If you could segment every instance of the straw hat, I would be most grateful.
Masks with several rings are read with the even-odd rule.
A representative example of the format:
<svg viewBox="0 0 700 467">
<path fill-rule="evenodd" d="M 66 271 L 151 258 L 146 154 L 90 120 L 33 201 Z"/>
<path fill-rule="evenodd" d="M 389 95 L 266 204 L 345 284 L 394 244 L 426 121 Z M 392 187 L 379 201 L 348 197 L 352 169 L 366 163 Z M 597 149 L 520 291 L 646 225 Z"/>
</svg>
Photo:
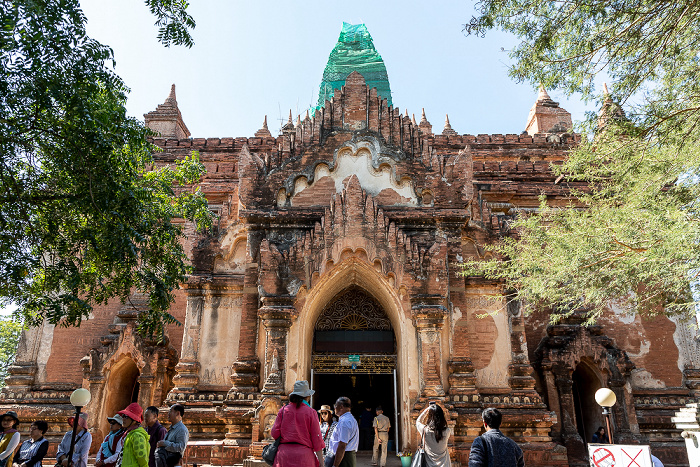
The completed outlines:
<svg viewBox="0 0 700 467">
<path fill-rule="evenodd" d="M 325 411 L 330 413 L 333 414 L 333 410 L 331 409 L 330 405 L 322 405 L 320 409 L 318 411 L 319 413 Z"/>
<path fill-rule="evenodd" d="M 296 381 L 294 385 L 294 391 L 289 395 L 298 395 L 302 397 L 307 397 L 312 395 L 316 392 L 309 388 L 309 382 L 304 380 L 305 381 Z"/>
</svg>

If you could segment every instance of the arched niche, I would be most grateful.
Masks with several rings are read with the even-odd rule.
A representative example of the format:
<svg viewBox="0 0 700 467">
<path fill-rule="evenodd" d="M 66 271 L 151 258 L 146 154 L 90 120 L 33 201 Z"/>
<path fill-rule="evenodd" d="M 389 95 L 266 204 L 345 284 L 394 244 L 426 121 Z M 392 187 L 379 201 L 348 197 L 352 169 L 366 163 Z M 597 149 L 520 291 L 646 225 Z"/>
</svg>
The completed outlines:
<svg viewBox="0 0 700 467">
<path fill-rule="evenodd" d="M 140 372 L 135 362 L 130 358 L 125 356 L 115 363 L 110 369 L 105 388 L 105 400 L 103 413 L 110 416 L 125 408 L 132 402 L 138 402 L 139 384 L 138 379 Z M 107 433 L 109 429 L 106 421 L 106 417 L 99 421 L 99 426 L 103 433 Z"/>
</svg>

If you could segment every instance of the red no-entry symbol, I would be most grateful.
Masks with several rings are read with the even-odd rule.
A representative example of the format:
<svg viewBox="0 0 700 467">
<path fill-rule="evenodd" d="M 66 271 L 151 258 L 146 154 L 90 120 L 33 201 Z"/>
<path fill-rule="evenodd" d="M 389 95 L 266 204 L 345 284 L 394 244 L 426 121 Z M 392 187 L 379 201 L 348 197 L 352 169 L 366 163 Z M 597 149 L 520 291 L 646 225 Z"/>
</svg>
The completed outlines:
<svg viewBox="0 0 700 467">
<path fill-rule="evenodd" d="M 641 467 L 639 463 L 636 462 L 636 458 L 641 454 L 642 450 L 639 450 L 633 457 L 623 449 L 621 449 L 624 454 L 630 459 L 630 464 L 629 462 L 628 467 L 632 467 L 633 464 L 637 466 L 637 467 Z"/>
<path fill-rule="evenodd" d="M 593 462 L 596 467 L 614 467 L 616 464 L 615 459 L 611 451 L 605 448 L 600 448 L 593 452 L 592 458 Z"/>
</svg>

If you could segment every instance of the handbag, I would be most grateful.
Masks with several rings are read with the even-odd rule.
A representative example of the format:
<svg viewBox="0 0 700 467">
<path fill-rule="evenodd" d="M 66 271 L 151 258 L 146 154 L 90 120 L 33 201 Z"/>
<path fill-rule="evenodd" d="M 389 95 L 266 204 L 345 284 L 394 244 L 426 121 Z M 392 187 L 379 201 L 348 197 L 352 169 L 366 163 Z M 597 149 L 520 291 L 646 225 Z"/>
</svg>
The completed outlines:
<svg viewBox="0 0 700 467">
<path fill-rule="evenodd" d="M 414 455 L 412 460 L 411 467 L 428 467 L 427 460 L 427 456 L 424 449 L 424 443 L 425 427 L 421 437 L 421 444 Z"/>
<path fill-rule="evenodd" d="M 279 446 L 281 442 L 281 435 L 272 443 L 265 446 L 262 453 L 262 457 L 265 462 L 269 465 L 273 465 Z"/>
<path fill-rule="evenodd" d="M 263 448 L 262 459 L 269 465 L 273 465 L 279 446 L 281 443 L 281 434 L 273 443 L 269 444 Z M 283 410 L 280 410 L 280 425 L 283 420 Z"/>
</svg>

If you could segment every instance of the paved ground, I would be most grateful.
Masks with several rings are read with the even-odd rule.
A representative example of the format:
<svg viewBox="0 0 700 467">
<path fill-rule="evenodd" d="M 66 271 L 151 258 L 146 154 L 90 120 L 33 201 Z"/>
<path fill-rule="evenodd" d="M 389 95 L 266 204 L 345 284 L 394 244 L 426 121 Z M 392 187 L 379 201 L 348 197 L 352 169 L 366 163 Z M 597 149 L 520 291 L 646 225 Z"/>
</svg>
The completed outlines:
<svg viewBox="0 0 700 467">
<path fill-rule="evenodd" d="M 360 451 L 357 455 L 357 467 L 372 467 L 371 461 L 372 457 L 371 451 Z M 400 467 L 401 465 L 400 459 L 397 457 L 395 452 L 387 452 L 387 460 L 386 467 Z"/>
</svg>

